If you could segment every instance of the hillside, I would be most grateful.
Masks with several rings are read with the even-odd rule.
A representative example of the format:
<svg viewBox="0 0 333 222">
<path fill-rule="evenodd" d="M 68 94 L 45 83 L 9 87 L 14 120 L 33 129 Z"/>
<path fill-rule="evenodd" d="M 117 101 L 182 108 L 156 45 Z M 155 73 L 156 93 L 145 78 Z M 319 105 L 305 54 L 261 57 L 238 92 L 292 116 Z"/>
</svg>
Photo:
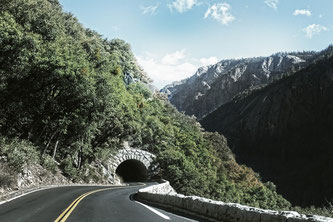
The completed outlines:
<svg viewBox="0 0 333 222">
<path fill-rule="evenodd" d="M 313 52 L 301 52 L 299 53 L 279 53 L 266 57 L 229 60 L 223 60 L 214 65 L 199 68 L 197 72 L 190 78 L 166 86 L 160 91 L 167 94 L 171 103 L 176 106 L 179 111 L 183 111 L 189 115 L 194 115 L 199 119 L 201 119 L 222 105 L 232 100 L 233 97 L 239 93 L 250 88 L 270 83 L 275 79 L 281 78 L 282 75 L 293 73 L 307 66 L 319 53 Z"/>
<path fill-rule="evenodd" d="M 162 177 L 168 180 L 178 192 L 189 195 L 198 195 L 215 199 L 246 204 L 266 208 L 289 209 L 290 203 L 277 194 L 272 183 L 263 184 L 255 173 L 248 167 L 237 164 L 223 136 L 203 131 L 197 121 L 177 111 L 162 94 L 151 92 L 148 88 L 149 79 L 138 65 L 134 57 L 129 44 L 119 39 L 109 40 L 89 29 L 84 28 L 72 14 L 63 12 L 58 0 L 7 0 L 0 5 L 0 149 L 1 162 L 0 187 L 11 186 L 5 182 L 9 179 L 15 181 L 15 175 L 23 173 L 28 165 L 41 165 L 50 172 L 59 172 L 72 182 L 105 183 L 105 179 L 101 173 L 98 163 L 103 163 L 126 142 L 133 147 L 145 150 L 156 154 L 161 170 Z"/>
<path fill-rule="evenodd" d="M 283 78 L 266 87 L 234 100 L 220 107 L 201 121 L 204 128 L 209 131 L 216 131 L 226 136 L 231 147 L 239 162 L 246 164 L 259 172 L 264 180 L 273 181 L 277 186 L 277 190 L 294 204 L 305 206 L 315 205 L 320 206 L 333 200 L 333 192 L 331 188 L 333 181 L 331 176 L 333 172 L 333 167 L 331 159 L 333 152 L 332 146 L 333 122 L 333 66 L 332 47 L 329 47 L 317 62 L 291 76 Z"/>
</svg>

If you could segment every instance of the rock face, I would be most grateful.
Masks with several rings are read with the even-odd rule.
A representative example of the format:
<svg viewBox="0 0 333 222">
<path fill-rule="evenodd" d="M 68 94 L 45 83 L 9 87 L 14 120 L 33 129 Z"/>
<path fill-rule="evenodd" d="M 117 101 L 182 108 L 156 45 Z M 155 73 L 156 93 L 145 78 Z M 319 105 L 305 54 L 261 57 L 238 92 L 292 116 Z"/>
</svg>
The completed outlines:
<svg viewBox="0 0 333 222">
<path fill-rule="evenodd" d="M 12 198 L 18 194 L 19 195 L 28 191 L 31 190 L 37 189 L 41 186 L 52 185 L 65 185 L 73 183 L 70 181 L 61 174 L 59 170 L 57 170 L 53 173 L 38 164 L 25 165 L 20 173 L 15 172 L 6 162 L 5 157 L 0 157 L 0 201 Z"/>
<path fill-rule="evenodd" d="M 247 164 L 260 174 L 264 180 L 273 181 L 277 186 L 277 191 L 294 204 L 303 206 L 318 205 L 326 204 L 333 199 L 333 163 L 332 159 L 333 155 L 333 56 L 323 59 L 292 75 L 279 80 L 262 89 L 253 92 L 243 98 L 239 98 L 222 106 L 201 121 L 202 126 L 209 131 L 216 131 L 226 136 L 231 147 L 239 162 Z"/>
<path fill-rule="evenodd" d="M 268 83 L 286 73 L 293 73 L 305 67 L 316 57 L 317 53 L 313 52 L 305 52 L 303 53 L 278 53 L 268 57 L 251 58 L 247 59 L 231 60 L 223 60 L 214 65 L 200 68 L 192 77 L 166 86 L 160 91 L 167 94 L 171 103 L 176 106 L 178 110 L 183 111 L 189 115 L 195 115 L 199 120 L 216 109 L 220 106 L 232 100 L 235 95 L 251 87 Z"/>
</svg>

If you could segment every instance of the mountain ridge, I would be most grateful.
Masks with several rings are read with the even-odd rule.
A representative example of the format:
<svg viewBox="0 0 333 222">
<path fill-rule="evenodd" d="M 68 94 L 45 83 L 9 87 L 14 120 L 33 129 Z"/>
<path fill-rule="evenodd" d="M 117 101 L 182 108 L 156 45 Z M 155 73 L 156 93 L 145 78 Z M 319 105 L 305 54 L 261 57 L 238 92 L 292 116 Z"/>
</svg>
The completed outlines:
<svg viewBox="0 0 333 222">
<path fill-rule="evenodd" d="M 267 84 L 287 73 L 293 73 L 307 66 L 321 53 L 310 51 L 308 52 L 293 52 L 289 53 L 285 52 L 276 53 L 267 57 L 258 57 L 238 59 L 232 59 L 222 60 L 214 65 L 200 67 L 194 75 L 188 78 L 168 85 L 161 89 L 160 91 L 167 94 L 170 101 L 178 110 L 183 111 L 189 115 L 195 115 L 199 120 L 225 103 L 231 101 L 234 96 L 251 87 L 260 85 Z"/>
</svg>

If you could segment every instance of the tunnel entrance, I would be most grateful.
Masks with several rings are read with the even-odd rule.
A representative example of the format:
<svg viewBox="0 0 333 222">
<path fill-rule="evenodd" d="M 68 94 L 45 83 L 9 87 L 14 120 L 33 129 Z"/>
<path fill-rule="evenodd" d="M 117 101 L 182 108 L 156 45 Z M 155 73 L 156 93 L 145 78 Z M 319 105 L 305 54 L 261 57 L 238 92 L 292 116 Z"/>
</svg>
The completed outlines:
<svg viewBox="0 0 333 222">
<path fill-rule="evenodd" d="M 130 159 L 123 162 L 117 167 L 116 172 L 117 175 L 122 178 L 123 182 L 143 182 L 148 180 L 148 173 L 147 169 L 143 163 L 137 160 L 133 159 Z"/>
</svg>

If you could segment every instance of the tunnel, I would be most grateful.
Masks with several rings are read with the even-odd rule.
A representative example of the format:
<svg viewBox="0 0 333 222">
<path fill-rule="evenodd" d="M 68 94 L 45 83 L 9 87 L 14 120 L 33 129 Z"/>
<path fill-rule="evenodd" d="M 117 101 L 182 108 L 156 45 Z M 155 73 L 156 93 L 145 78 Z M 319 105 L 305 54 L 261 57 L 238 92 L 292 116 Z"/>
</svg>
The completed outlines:
<svg viewBox="0 0 333 222">
<path fill-rule="evenodd" d="M 118 166 L 116 170 L 116 174 L 121 178 L 123 182 L 143 182 L 148 180 L 148 172 L 146 166 L 141 162 L 137 160 L 133 159 L 130 159 L 123 162 Z"/>
</svg>

